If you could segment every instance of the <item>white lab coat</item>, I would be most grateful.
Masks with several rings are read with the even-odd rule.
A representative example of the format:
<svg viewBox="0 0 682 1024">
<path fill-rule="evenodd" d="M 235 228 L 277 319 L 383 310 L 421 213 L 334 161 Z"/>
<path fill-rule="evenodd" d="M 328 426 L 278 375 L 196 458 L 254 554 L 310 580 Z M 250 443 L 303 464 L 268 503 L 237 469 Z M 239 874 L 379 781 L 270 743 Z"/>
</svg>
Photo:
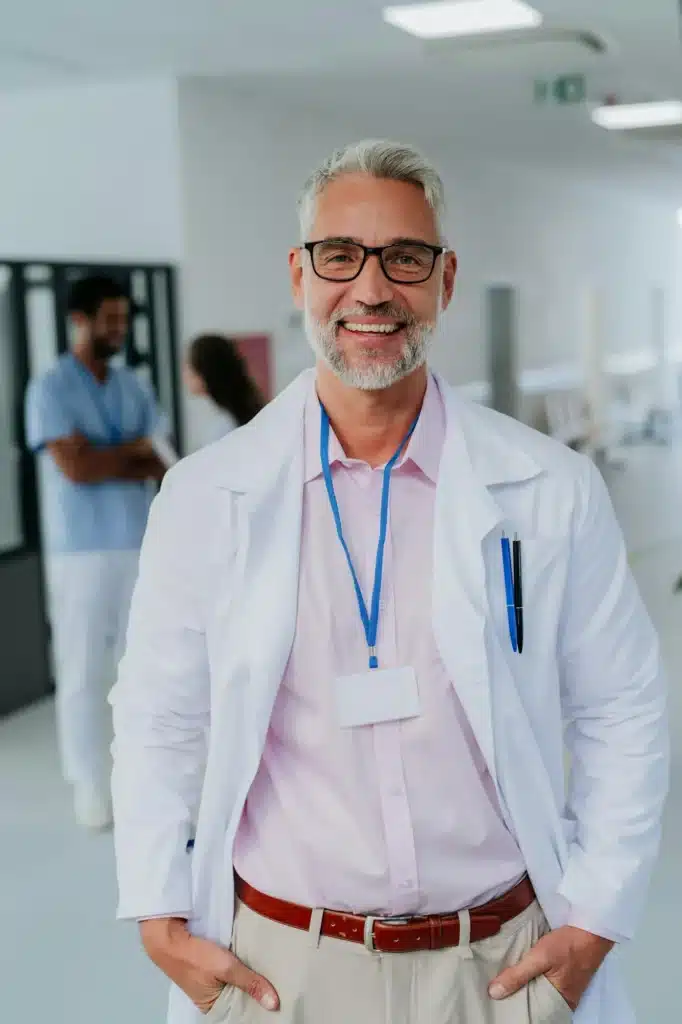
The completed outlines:
<svg viewBox="0 0 682 1024">
<path fill-rule="evenodd" d="M 665 696 L 656 638 L 629 572 L 623 543 L 601 478 L 588 460 L 518 423 L 463 400 L 439 380 L 447 410 L 447 432 L 436 495 L 433 620 L 436 641 L 496 784 L 507 824 L 517 838 L 541 904 L 553 927 L 565 922 L 568 903 L 582 907 L 613 932 L 628 938 L 636 925 L 658 844 L 661 808 L 668 783 Z M 243 807 L 261 757 L 274 702 L 290 652 L 295 630 L 303 485 L 303 414 L 311 377 L 306 372 L 245 428 L 183 461 L 169 473 L 151 514 L 131 616 L 127 650 L 112 698 L 116 726 L 114 789 L 121 918 L 190 913 L 192 931 L 228 945 L 234 908 L 232 849 Z M 501 531 L 519 535 L 524 545 L 525 650 L 521 657 L 511 652 L 500 551 Z M 580 1024 L 632 1024 L 634 1019 L 611 955 L 590 988 L 574 1018 Z M 198 1024 L 202 1017 L 180 990 L 172 988 L 169 1024 Z M 567 739 L 574 760 L 571 798 L 565 801 L 562 716 L 569 723 Z M 198 807 L 194 855 L 184 849 Z M 211 720 L 205 777 L 201 750 Z"/>
</svg>

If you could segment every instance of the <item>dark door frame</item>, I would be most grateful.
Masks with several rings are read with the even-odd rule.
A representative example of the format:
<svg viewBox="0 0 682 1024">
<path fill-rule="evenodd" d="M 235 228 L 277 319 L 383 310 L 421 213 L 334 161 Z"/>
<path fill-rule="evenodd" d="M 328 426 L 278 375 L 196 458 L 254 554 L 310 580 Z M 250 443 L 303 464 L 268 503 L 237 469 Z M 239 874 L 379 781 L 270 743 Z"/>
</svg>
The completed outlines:
<svg viewBox="0 0 682 1024">
<path fill-rule="evenodd" d="M 59 261 L 41 258 L 17 260 L 0 258 L 0 266 L 10 270 L 12 324 L 11 330 L 13 382 L 15 401 L 13 416 L 16 443 L 20 449 L 19 466 L 19 499 L 23 540 L 18 546 L 0 552 L 0 567 L 3 571 L 20 573 L 22 564 L 33 560 L 40 572 L 34 574 L 30 599 L 35 602 L 44 625 L 42 649 L 30 652 L 32 660 L 31 685 L 25 685 L 21 678 L 17 686 L 0 687 L 0 716 L 18 709 L 35 700 L 48 695 L 53 691 L 49 658 L 49 637 L 42 569 L 42 546 L 36 464 L 34 455 L 27 449 L 24 419 L 24 397 L 31 377 L 30 366 L 27 294 L 32 287 L 46 287 L 45 282 L 26 280 L 26 268 L 39 266 L 49 269 L 56 300 L 57 352 L 65 352 L 67 345 L 65 307 L 68 270 L 82 270 L 89 273 L 108 273 L 129 283 L 135 271 L 145 272 L 149 321 L 152 329 L 154 316 L 152 284 L 155 271 L 164 272 L 169 308 L 168 322 L 172 392 L 171 424 L 174 443 L 181 453 L 184 449 L 184 426 L 182 418 L 178 376 L 176 270 L 172 265 L 140 262 L 129 264 L 97 261 L 67 260 Z M 155 350 L 155 338 L 151 335 L 148 360 L 154 387 L 158 395 L 158 363 Z M 144 360 L 135 351 L 131 333 L 126 346 L 126 361 L 135 366 Z M 3 665 L 1 671 L 13 671 L 12 666 Z M 0 608 L 0 614 L 8 614 L 12 610 Z M 43 675 L 44 687 L 38 680 Z M 147 304 L 137 303 L 138 308 Z"/>
</svg>

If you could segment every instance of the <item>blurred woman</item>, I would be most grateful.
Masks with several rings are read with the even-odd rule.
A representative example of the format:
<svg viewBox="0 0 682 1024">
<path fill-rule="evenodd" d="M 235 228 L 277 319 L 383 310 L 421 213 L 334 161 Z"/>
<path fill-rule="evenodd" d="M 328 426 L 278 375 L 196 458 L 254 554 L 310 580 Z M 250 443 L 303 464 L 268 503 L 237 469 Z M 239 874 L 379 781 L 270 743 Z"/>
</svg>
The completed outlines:
<svg viewBox="0 0 682 1024">
<path fill-rule="evenodd" d="M 197 417 L 200 437 L 200 446 L 217 440 L 238 427 L 245 425 L 260 411 L 264 404 L 262 397 L 250 376 L 245 363 L 233 341 L 220 334 L 203 334 L 194 339 L 188 349 L 184 370 L 185 384 L 190 394 L 202 400 L 203 409 Z"/>
</svg>

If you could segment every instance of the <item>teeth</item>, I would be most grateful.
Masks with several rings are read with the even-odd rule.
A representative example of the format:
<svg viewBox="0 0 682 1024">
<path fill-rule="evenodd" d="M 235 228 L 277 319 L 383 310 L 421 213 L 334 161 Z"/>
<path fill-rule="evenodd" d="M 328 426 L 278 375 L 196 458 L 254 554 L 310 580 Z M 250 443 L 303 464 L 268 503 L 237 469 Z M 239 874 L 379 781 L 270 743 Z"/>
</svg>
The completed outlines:
<svg viewBox="0 0 682 1024">
<path fill-rule="evenodd" d="M 343 326 L 348 330 L 360 333 L 382 333 L 386 334 L 395 333 L 399 328 L 399 324 L 362 324 L 346 322 Z"/>
</svg>

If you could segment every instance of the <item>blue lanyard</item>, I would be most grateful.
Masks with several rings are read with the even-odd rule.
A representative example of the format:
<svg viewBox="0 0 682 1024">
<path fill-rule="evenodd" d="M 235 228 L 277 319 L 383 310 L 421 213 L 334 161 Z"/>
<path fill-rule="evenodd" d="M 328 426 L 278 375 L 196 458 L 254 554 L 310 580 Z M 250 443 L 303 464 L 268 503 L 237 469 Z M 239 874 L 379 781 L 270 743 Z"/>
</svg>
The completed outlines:
<svg viewBox="0 0 682 1024">
<path fill-rule="evenodd" d="M 378 665 L 376 649 L 383 570 L 384 552 L 388 523 L 390 484 L 392 470 L 413 433 L 417 424 L 418 416 L 393 456 L 384 468 L 380 516 L 380 526 L 370 613 L 367 608 L 347 543 L 344 537 L 339 506 L 333 483 L 329 458 L 330 421 L 327 412 L 321 404 L 320 450 L 322 470 L 337 531 L 352 577 L 369 652 L 369 669 L 376 669 Z"/>
<path fill-rule="evenodd" d="M 72 358 L 78 372 L 84 381 L 94 404 L 109 436 L 110 443 L 114 445 L 120 444 L 123 436 L 123 392 L 120 377 L 112 372 L 111 383 L 115 386 L 116 402 L 118 417 L 111 416 L 103 400 L 101 386 L 96 381 L 92 374 L 74 355 Z"/>
</svg>

